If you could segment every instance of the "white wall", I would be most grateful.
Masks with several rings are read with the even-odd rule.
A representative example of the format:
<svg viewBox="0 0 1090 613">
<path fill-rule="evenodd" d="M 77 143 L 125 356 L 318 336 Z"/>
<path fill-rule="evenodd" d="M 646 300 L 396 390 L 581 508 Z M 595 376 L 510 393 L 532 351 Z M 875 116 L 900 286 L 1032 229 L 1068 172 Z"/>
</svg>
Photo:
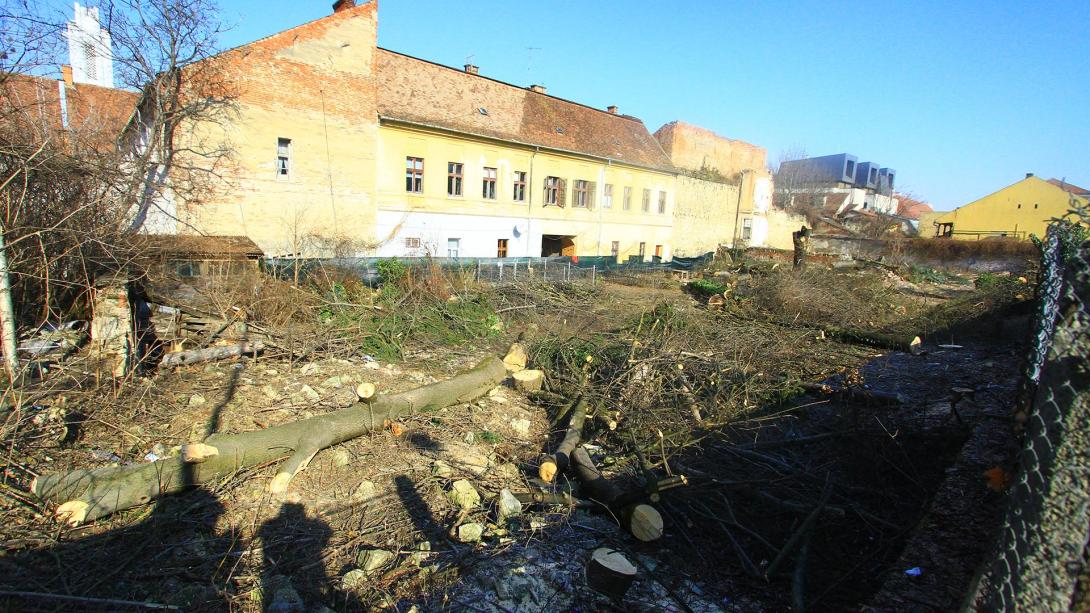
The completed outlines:
<svg viewBox="0 0 1090 613">
<path fill-rule="evenodd" d="M 381 211 L 377 212 L 377 235 L 380 242 L 377 251 L 378 257 L 407 257 L 431 255 L 438 257 L 447 257 L 448 239 L 460 238 L 460 257 L 497 257 L 497 239 L 508 238 L 508 257 L 541 256 L 541 232 L 538 220 L 527 221 L 526 217 L 488 216 L 417 212 Z M 406 247 L 405 238 L 416 238 L 420 240 L 420 249 Z"/>
</svg>

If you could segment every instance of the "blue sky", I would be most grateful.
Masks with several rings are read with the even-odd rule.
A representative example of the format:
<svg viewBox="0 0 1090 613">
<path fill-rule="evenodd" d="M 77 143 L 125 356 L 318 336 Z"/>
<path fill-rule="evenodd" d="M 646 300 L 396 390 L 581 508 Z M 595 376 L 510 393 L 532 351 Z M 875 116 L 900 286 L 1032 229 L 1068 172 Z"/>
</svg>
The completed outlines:
<svg viewBox="0 0 1090 613">
<path fill-rule="evenodd" d="M 651 131 L 676 118 L 766 147 L 773 165 L 783 151 L 804 150 L 809 156 L 845 152 L 897 169 L 900 187 L 946 211 L 1021 179 L 1026 172 L 1061 177 L 1090 188 L 1090 119 L 1086 110 L 1090 99 L 1090 2 L 841 2 L 817 1 L 740 3 L 706 0 L 683 2 L 550 2 L 381 0 L 379 15 L 379 45 L 446 65 L 478 64 L 483 75 L 521 85 L 544 83 L 552 94 L 600 108 L 613 104 L 643 120 Z M 330 1 L 220 0 L 224 18 L 235 27 L 223 37 L 226 48 L 330 14 Z"/>
</svg>

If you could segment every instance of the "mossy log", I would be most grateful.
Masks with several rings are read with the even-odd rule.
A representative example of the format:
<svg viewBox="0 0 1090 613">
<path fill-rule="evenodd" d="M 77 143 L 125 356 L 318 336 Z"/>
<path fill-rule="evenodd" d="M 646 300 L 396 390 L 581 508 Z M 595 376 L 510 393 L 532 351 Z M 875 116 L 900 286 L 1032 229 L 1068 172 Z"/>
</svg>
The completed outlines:
<svg viewBox="0 0 1090 613">
<path fill-rule="evenodd" d="M 247 342 L 168 353 L 163 356 L 160 365 L 165 368 L 169 368 L 225 359 L 250 354 L 256 354 L 264 350 L 265 344 L 260 341 Z"/>
<path fill-rule="evenodd" d="M 181 491 L 194 485 L 226 477 L 236 471 L 287 457 L 268 488 L 274 493 L 283 493 L 295 475 L 302 471 L 320 450 L 382 428 L 383 423 L 424 409 L 461 404 L 480 397 L 500 383 L 506 375 L 504 364 L 497 358 L 492 357 L 450 379 L 392 395 L 375 394 L 369 400 L 338 411 L 266 429 L 235 434 L 214 434 L 201 443 L 183 446 L 181 455 L 150 463 L 41 475 L 31 485 L 32 492 L 40 498 L 58 504 L 57 519 L 75 525 L 147 503 L 162 495 Z"/>
</svg>

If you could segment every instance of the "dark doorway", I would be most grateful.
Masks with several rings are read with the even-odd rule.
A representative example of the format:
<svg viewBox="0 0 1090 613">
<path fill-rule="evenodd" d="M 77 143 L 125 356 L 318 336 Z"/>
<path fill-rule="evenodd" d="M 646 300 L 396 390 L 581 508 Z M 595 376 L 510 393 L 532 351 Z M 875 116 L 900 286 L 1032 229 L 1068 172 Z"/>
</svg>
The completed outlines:
<svg viewBox="0 0 1090 613">
<path fill-rule="evenodd" d="M 570 257 L 576 255 L 574 236 L 550 235 L 543 235 L 542 240 L 542 250 L 541 254 L 543 257 L 564 256 Z"/>
</svg>

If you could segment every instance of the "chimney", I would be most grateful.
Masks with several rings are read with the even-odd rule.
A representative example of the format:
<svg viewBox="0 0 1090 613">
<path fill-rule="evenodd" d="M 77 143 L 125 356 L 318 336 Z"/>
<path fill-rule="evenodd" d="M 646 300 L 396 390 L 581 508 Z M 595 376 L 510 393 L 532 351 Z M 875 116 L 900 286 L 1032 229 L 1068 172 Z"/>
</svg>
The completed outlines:
<svg viewBox="0 0 1090 613">
<path fill-rule="evenodd" d="M 479 70 L 478 66 L 471 64 L 465 64 L 464 67 L 466 74 L 477 75 Z"/>
<path fill-rule="evenodd" d="M 530 90 L 534 92 L 544 94 L 547 92 L 547 88 L 544 86 L 535 84 L 530 86 Z"/>
<path fill-rule="evenodd" d="M 1027 179 L 1033 177 L 1035 173 L 1029 172 L 1025 174 L 1025 176 Z"/>
<path fill-rule="evenodd" d="M 66 86 L 73 87 L 73 78 L 72 67 L 69 65 L 61 65 L 61 72 L 62 78 Z"/>
<path fill-rule="evenodd" d="M 616 105 L 612 105 L 607 107 L 607 111 L 611 114 L 617 114 L 618 110 L 618 108 Z"/>
<path fill-rule="evenodd" d="M 332 6 L 334 13 L 340 12 L 343 10 L 354 8 L 356 4 L 355 0 L 337 0 Z"/>
</svg>

